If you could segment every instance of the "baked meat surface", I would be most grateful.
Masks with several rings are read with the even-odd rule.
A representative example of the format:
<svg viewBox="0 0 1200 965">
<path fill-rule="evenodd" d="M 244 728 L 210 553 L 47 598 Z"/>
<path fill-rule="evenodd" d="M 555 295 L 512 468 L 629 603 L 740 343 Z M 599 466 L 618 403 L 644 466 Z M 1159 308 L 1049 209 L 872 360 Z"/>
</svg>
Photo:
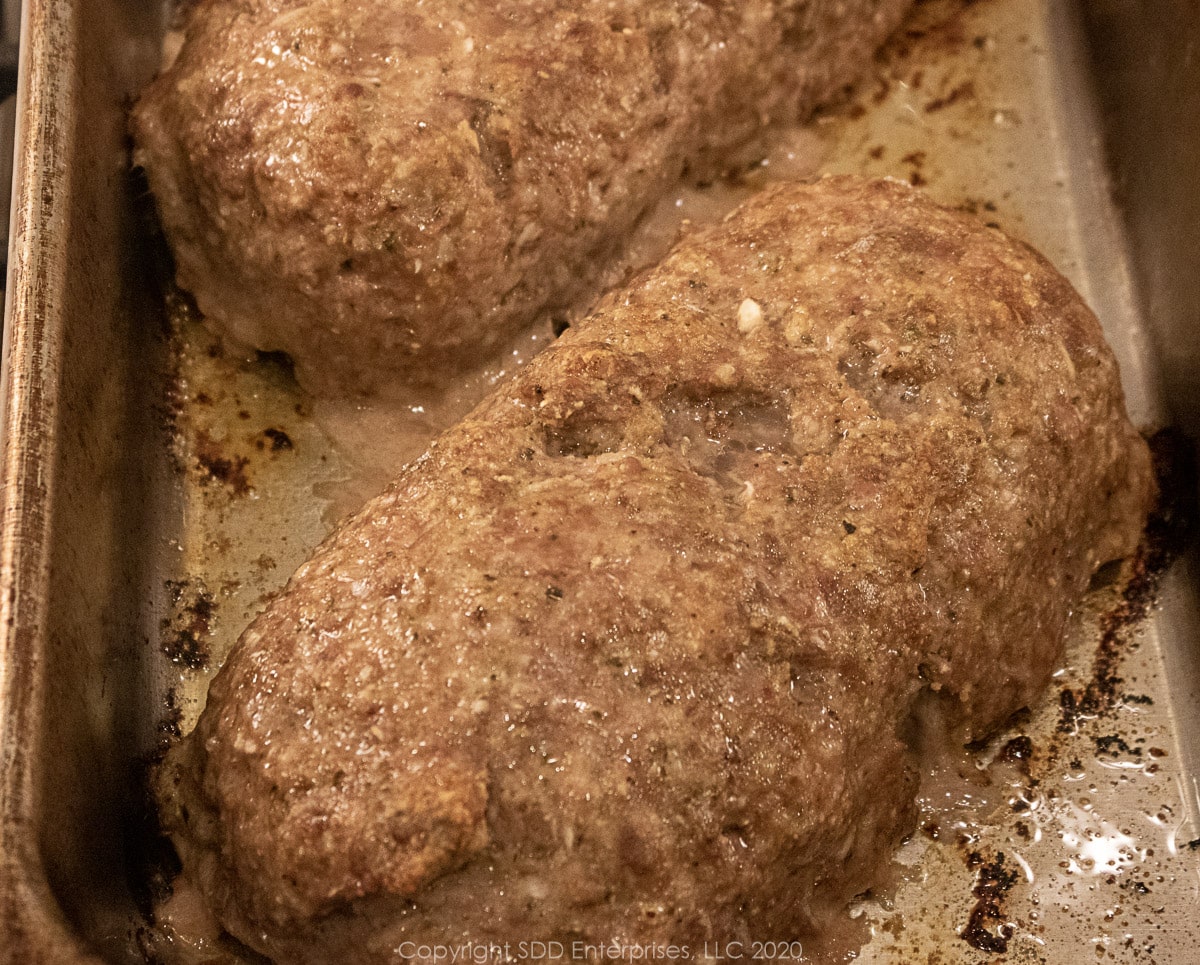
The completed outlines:
<svg viewBox="0 0 1200 965">
<path fill-rule="evenodd" d="M 323 395 L 363 393 L 484 359 L 536 318 L 565 312 L 593 292 L 613 253 L 638 219 L 685 171 L 708 177 L 767 124 L 800 119 L 858 75 L 912 0 L 364 0 L 205 0 L 193 7 L 179 57 L 146 91 L 132 114 L 136 162 L 145 168 L 176 262 L 178 279 L 210 320 L 241 344 L 290 353 L 302 384 Z"/>
<path fill-rule="evenodd" d="M 914 819 L 915 725 L 934 712 L 963 740 L 984 736 L 1037 696 L 1058 661 L 1068 617 L 1098 565 L 1134 550 L 1153 490 L 1146 446 L 1126 419 L 1116 365 L 1096 320 L 1065 279 L 1034 251 L 897 183 L 833 177 L 808 186 L 778 186 L 677 246 L 665 261 L 601 305 L 402 472 L 392 487 L 334 533 L 247 631 L 216 680 L 196 731 L 171 753 L 161 775 L 168 823 L 189 874 L 229 931 L 262 952 L 286 962 L 396 962 L 403 943 L 560 941 L 668 943 L 809 938 L 875 879 Z"/>
</svg>

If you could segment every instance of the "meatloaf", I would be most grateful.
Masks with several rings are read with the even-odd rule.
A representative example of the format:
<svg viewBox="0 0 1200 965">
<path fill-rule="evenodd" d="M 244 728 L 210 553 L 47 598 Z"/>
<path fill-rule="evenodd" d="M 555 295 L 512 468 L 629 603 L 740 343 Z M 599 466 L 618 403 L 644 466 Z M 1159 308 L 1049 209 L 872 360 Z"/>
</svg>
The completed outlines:
<svg viewBox="0 0 1200 965">
<path fill-rule="evenodd" d="M 335 532 L 247 630 L 213 684 L 196 731 L 170 754 L 160 775 L 166 820 L 188 874 L 229 932 L 280 962 L 394 963 L 423 945 L 550 940 L 652 944 L 797 939 L 813 942 L 851 896 L 871 885 L 914 820 L 915 744 L 931 719 L 964 741 L 983 737 L 1036 697 L 1058 662 L 1068 618 L 1098 566 L 1134 550 L 1153 490 L 1146 446 L 1126 418 L 1116 365 L 1096 320 L 1066 280 L 1033 250 L 896 182 L 837 178 L 774 188 L 677 246 L 663 262 L 601 305 L 400 473 L 393 486 Z"/>
<path fill-rule="evenodd" d="M 642 214 L 687 170 L 701 178 L 719 170 L 728 153 L 771 123 L 800 119 L 858 75 L 912 0 L 304 0 L 205 0 L 194 5 L 179 57 L 145 92 L 132 115 L 136 162 L 145 168 L 175 259 L 179 284 L 193 293 L 203 313 L 238 343 L 290 353 L 302 384 L 321 394 L 360 394 L 478 362 L 536 318 L 562 313 L 592 293 L 614 250 Z"/>
</svg>

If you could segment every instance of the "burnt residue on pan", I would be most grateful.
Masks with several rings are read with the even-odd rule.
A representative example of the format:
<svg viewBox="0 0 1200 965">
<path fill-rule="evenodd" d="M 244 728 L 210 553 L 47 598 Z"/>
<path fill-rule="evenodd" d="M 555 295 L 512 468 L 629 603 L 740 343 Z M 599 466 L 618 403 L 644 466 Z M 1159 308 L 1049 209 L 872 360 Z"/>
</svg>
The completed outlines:
<svg viewBox="0 0 1200 965">
<path fill-rule="evenodd" d="M 1148 436 L 1160 492 L 1135 559 L 1100 574 L 1093 585 L 1097 595 L 1109 591 L 1114 599 L 1096 615 L 1097 637 L 1090 676 L 1081 686 L 1060 688 L 1058 720 L 1047 745 L 1040 749 L 1026 732 L 998 740 L 990 765 L 999 783 L 1008 782 L 1008 815 L 994 814 L 990 820 L 1008 827 L 1008 840 L 1025 847 L 1038 835 L 1056 832 L 1044 813 L 1060 805 L 1070 812 L 1070 792 L 1060 776 L 1064 771 L 1078 782 L 1087 771 L 1082 759 L 1089 748 L 1100 770 L 1134 768 L 1152 776 L 1169 752 L 1136 735 L 1115 713 L 1122 705 L 1153 706 L 1150 696 L 1127 692 L 1121 664 L 1136 645 L 1136 634 L 1155 605 L 1164 572 L 1191 544 L 1196 532 L 1197 463 L 1191 442 L 1181 433 L 1170 427 Z M 998 849 L 987 859 L 974 835 L 961 835 L 957 841 L 966 866 L 973 874 L 972 903 L 958 936 L 975 950 L 990 955 L 1007 954 L 1020 926 L 1030 931 L 1030 921 L 1006 904 L 1029 867 L 1015 863 L 1020 857 Z M 1163 876 L 1135 870 L 1132 864 L 1124 875 L 1101 874 L 1100 883 L 1124 891 L 1126 908 L 1151 893 Z M 1103 835 L 1093 830 L 1078 832 L 1078 844 L 1087 852 L 1089 839 L 1104 846 Z M 1067 845 L 1076 832 L 1066 824 L 1056 830 Z M 1109 831 L 1113 838 L 1128 837 L 1123 830 Z M 932 826 L 934 839 L 943 835 L 936 822 Z M 1029 720 L 1012 722 L 1023 731 Z M 1084 796 L 1082 814 L 1091 808 Z"/>
<path fill-rule="evenodd" d="M 195 466 L 206 480 L 225 486 L 233 495 L 242 496 L 246 495 L 252 490 L 247 470 L 250 458 L 235 453 L 231 454 L 225 446 L 215 440 L 206 432 L 202 430 L 195 435 Z"/>
<path fill-rule="evenodd" d="M 1189 439 L 1175 428 L 1166 428 L 1149 436 L 1159 490 L 1157 502 L 1149 517 L 1141 547 L 1129 567 L 1130 572 L 1117 603 L 1101 616 L 1099 640 L 1091 678 L 1083 688 L 1063 688 L 1059 695 L 1060 713 L 1058 731 L 1064 734 L 1077 733 L 1081 719 L 1103 716 L 1124 698 L 1120 662 L 1133 633 L 1150 611 L 1155 601 L 1162 576 L 1172 563 L 1191 543 L 1196 531 L 1197 511 L 1197 473 L 1195 452 Z M 1130 695 L 1136 703 L 1139 695 Z"/>
<path fill-rule="evenodd" d="M 992 860 L 985 860 L 979 852 L 971 851 L 967 858 L 969 867 L 977 868 L 977 880 L 972 892 L 977 900 L 970 914 L 969 920 L 960 937 L 973 947 L 984 952 L 997 953 L 1006 953 L 1015 930 L 1004 909 L 1004 898 L 1017 882 L 1019 876 L 1018 871 L 1006 865 L 1004 852 L 997 852 Z"/>
<path fill-rule="evenodd" d="M 918 0 L 906 24 L 874 57 L 873 71 L 846 102 L 828 105 L 819 111 L 819 116 L 840 115 L 856 120 L 887 100 L 896 85 L 927 94 L 922 106 L 923 113 L 933 114 L 976 97 L 975 83 L 967 77 L 947 83 L 945 79 L 932 77 L 926 66 L 942 58 L 958 55 L 967 47 L 981 52 L 989 49 L 995 41 L 985 33 L 975 32 L 965 12 L 995 0 Z M 875 159 L 882 157 L 882 144 Z"/>
<path fill-rule="evenodd" d="M 935 97 L 924 105 L 924 113 L 932 113 L 942 110 L 959 102 L 972 99 L 977 95 L 974 83 L 970 81 L 964 81 L 941 96 Z"/>
<path fill-rule="evenodd" d="M 212 594 L 202 582 L 191 580 L 170 580 L 164 583 L 169 595 L 170 613 L 160 623 L 160 649 L 173 663 L 193 671 L 205 669 L 208 665 L 207 641 L 210 636 L 217 606 Z"/>
<path fill-rule="evenodd" d="M 256 441 L 255 445 L 260 450 L 268 450 L 272 452 L 281 452 L 294 450 L 295 445 L 289 434 L 281 428 L 267 427 L 261 434 L 262 438 Z"/>
<path fill-rule="evenodd" d="M 1149 435 L 1160 494 L 1137 557 L 1099 573 L 1077 620 L 1061 674 L 1046 701 L 1015 717 L 990 740 L 976 744 L 925 773 L 919 830 L 897 855 L 900 879 L 894 892 L 864 901 L 874 938 L 861 957 L 872 964 L 920 960 L 981 964 L 993 960 L 1050 963 L 1075 959 L 1063 957 L 1064 935 L 1104 960 L 1163 963 L 1163 914 L 1193 892 L 1195 851 L 1200 849 L 1185 792 L 1176 788 L 1170 717 L 1158 701 L 1154 652 L 1143 633 L 1173 560 L 1191 545 L 1196 532 L 1197 477 L 1193 447 L 1181 433 L 1169 429 Z"/>
<path fill-rule="evenodd" d="M 124 850 L 131 892 L 143 921 L 133 929 L 132 939 L 149 964 L 163 960 L 152 952 L 157 939 L 154 931 L 155 909 L 170 898 L 173 892 L 173 883 L 181 870 L 181 863 L 170 841 L 163 833 L 159 822 L 157 805 L 149 789 L 151 775 L 158 762 L 160 754 L 135 763 L 133 779 L 144 789 L 124 828 Z"/>
<path fill-rule="evenodd" d="M 157 801 L 151 790 L 153 774 L 166 751 L 181 735 L 181 712 L 175 689 L 171 688 L 165 694 L 155 727 L 157 739 L 154 749 L 131 762 L 131 786 L 138 789 L 133 805 L 123 823 L 123 849 L 129 889 L 142 920 L 132 928 L 131 940 L 150 964 L 161 960 L 150 953 L 156 908 L 171 897 L 173 882 L 181 870 L 181 864 L 173 846 L 162 830 Z"/>
<path fill-rule="evenodd" d="M 264 455 L 274 458 L 297 450 L 296 432 L 277 422 L 257 428 L 233 424 L 228 417 L 232 409 L 240 422 L 252 422 L 264 416 L 251 414 L 250 408 L 260 408 L 230 393 L 229 385 L 202 385 L 187 377 L 188 355 L 203 354 L 211 366 L 228 368 L 231 379 L 250 377 L 271 385 L 288 387 L 294 391 L 294 377 L 291 360 L 282 352 L 256 352 L 242 356 L 229 350 L 219 339 L 204 330 L 203 319 L 192 298 L 169 279 L 169 264 L 161 281 L 167 314 L 173 323 L 171 334 L 173 366 L 163 417 L 172 440 L 172 460 L 178 471 L 209 491 L 211 499 L 250 497 L 256 491 L 256 462 Z M 303 404 L 296 403 L 294 415 L 301 418 L 306 415 Z"/>
</svg>

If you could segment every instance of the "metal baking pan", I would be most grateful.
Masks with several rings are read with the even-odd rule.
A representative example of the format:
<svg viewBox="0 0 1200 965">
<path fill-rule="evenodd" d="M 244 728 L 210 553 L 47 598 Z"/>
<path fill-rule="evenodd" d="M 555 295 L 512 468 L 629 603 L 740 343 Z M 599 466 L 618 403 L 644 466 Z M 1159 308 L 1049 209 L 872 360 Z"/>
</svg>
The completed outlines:
<svg viewBox="0 0 1200 965">
<path fill-rule="evenodd" d="M 170 19 L 162 6 L 133 0 L 28 0 L 24 18 L 2 376 L 3 473 L 0 560 L 0 962 L 238 961 L 237 949 L 202 937 L 191 942 L 169 897 L 170 855 L 156 838 L 143 780 L 145 763 L 195 717 L 208 680 L 243 625 L 346 508 L 376 485 L 400 454 L 360 443 L 381 425 L 415 443 L 434 428 L 426 415 L 322 410 L 302 397 L 277 359 L 229 357 L 161 281 L 168 274 L 142 187 L 129 170 L 125 117 L 131 99 L 157 69 Z M 1132 418 L 1149 430 L 1172 424 L 1195 441 L 1200 430 L 1200 2 L 1131 3 L 1125 0 L 925 0 L 851 100 L 789 135 L 745 184 L 680 194 L 674 207 L 699 219 L 777 171 L 847 170 L 905 178 L 1033 243 L 1060 266 L 1099 314 L 1121 362 Z M 1115 620 L 1113 592 L 1101 590 L 1077 622 L 1067 658 L 1044 703 L 975 757 L 1007 757 L 987 770 L 927 778 L 923 827 L 899 853 L 896 888 L 854 906 L 852 925 L 868 938 L 860 962 L 1196 962 L 1200 886 L 1200 559 L 1193 548 L 1164 575 L 1151 616 L 1132 629 Z M 1101 682 L 1107 698 L 1079 709 L 1074 696 Z M 500 375 L 482 372 L 466 396 Z"/>
</svg>

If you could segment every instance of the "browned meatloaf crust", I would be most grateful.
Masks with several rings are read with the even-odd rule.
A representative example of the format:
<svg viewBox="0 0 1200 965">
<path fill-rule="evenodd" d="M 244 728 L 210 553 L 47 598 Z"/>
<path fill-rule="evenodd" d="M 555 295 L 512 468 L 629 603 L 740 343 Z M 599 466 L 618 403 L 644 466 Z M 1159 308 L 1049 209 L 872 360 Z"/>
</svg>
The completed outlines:
<svg viewBox="0 0 1200 965">
<path fill-rule="evenodd" d="M 858 75 L 912 0 L 311 0 L 204 0 L 193 11 L 182 51 L 172 67 L 148 88 L 133 114 L 137 164 L 144 166 L 176 258 L 179 283 L 194 294 L 203 312 L 241 343 L 291 353 L 302 383 L 321 394 L 352 394 L 484 358 L 535 318 L 564 310 L 592 291 L 610 256 L 641 214 L 687 169 L 706 173 L 769 122 L 798 119 Z"/>
<path fill-rule="evenodd" d="M 913 818 L 912 722 L 932 704 L 964 740 L 984 735 L 1036 696 L 1058 661 L 1066 622 L 1098 565 L 1134 549 L 1152 491 L 1146 446 L 1126 420 L 1116 366 L 1096 320 L 1067 282 L 1034 251 L 897 183 L 838 178 L 773 189 L 684 243 L 629 289 L 606 297 L 597 310 L 442 437 L 385 492 L 330 538 L 245 634 L 217 679 L 196 732 L 171 755 L 161 777 L 183 862 L 224 925 L 253 947 L 287 962 L 388 962 L 402 942 L 557 940 L 673 942 L 804 937 L 874 879 Z"/>
</svg>

